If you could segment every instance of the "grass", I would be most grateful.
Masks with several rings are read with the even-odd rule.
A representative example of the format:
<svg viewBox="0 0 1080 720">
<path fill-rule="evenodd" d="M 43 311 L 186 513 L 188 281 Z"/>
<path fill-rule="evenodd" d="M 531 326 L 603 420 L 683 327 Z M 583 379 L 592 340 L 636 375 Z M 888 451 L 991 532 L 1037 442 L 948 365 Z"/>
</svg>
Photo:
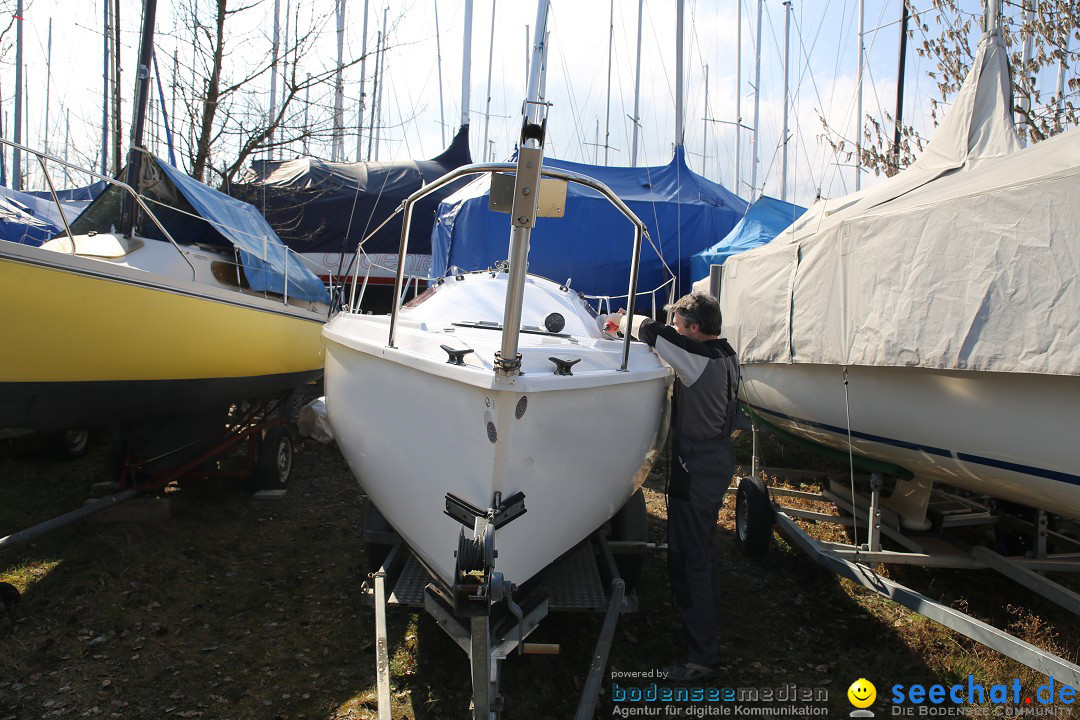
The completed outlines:
<svg viewBox="0 0 1080 720">
<path fill-rule="evenodd" d="M 259 503 L 231 484 L 190 484 L 169 492 L 171 519 L 153 524 L 85 524 L 65 529 L 0 556 L 0 578 L 19 587 L 24 602 L 0 620 L 0 719 L 71 717 L 163 718 L 376 718 L 372 612 L 358 592 L 367 572 L 361 539 L 362 496 L 337 450 L 305 444 L 298 455 L 288 497 L 281 502 Z M 734 545 L 734 498 L 728 498 L 718 532 L 723 671 L 711 684 L 732 687 L 776 687 L 790 683 L 827 689 L 829 717 L 848 716 L 847 686 L 860 676 L 873 680 L 881 697 L 892 683 L 958 683 L 970 675 L 987 684 L 1020 677 L 1026 689 L 1046 682 L 1041 676 L 820 568 L 779 538 L 759 561 L 746 560 Z M 396 611 L 389 616 L 395 718 L 465 718 L 470 695 L 467 656 L 423 613 Z M 892 567 L 889 576 L 1005 628 L 1039 646 L 1076 661 L 1080 641 L 1074 617 L 995 575 Z M 530 639 L 561 644 L 561 655 L 511 657 L 503 666 L 507 719 L 572 717 L 600 626 L 600 615 L 552 615 Z M 104 463 L 103 448 L 77 462 L 57 464 L 38 456 L 0 450 L 0 536 L 79 505 Z M 608 669 L 636 672 L 657 668 L 681 652 L 681 624 L 671 604 L 663 554 L 648 555 L 639 594 L 640 611 L 620 620 Z M 662 541 L 665 533 L 663 482 L 659 475 L 645 484 L 652 540 Z M 765 465 L 823 466 L 800 452 L 763 440 L 761 450 Z M 609 680 L 605 681 L 597 717 L 613 717 Z M 740 457 L 746 457 L 746 436 L 739 438 Z M 815 533 L 841 533 L 837 528 L 817 527 Z M 872 709 L 889 713 L 881 698 Z M 809 480 L 791 487 L 817 487 Z"/>
</svg>

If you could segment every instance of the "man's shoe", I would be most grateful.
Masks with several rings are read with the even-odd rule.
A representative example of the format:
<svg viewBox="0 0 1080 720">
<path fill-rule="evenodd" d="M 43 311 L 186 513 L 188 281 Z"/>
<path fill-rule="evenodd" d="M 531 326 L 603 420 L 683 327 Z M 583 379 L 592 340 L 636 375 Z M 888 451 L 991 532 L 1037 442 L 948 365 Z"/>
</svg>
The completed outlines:
<svg viewBox="0 0 1080 720">
<path fill-rule="evenodd" d="M 717 673 L 717 668 L 712 668 L 692 662 L 688 662 L 666 666 L 663 670 L 666 674 L 666 679 L 671 682 L 684 683 L 693 682 L 711 677 Z"/>
</svg>

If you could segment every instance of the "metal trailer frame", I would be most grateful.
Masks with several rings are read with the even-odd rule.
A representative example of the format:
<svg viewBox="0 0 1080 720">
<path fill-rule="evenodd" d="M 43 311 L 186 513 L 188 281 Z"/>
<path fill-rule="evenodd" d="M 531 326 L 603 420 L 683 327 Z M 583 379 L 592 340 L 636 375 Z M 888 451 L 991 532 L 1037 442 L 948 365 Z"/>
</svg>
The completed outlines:
<svg viewBox="0 0 1080 720">
<path fill-rule="evenodd" d="M 170 484 L 182 479 L 240 479 L 249 477 L 259 468 L 259 448 L 263 432 L 289 422 L 278 413 L 295 391 L 291 390 L 255 402 L 235 421 L 226 426 L 226 430 L 213 446 L 171 469 L 140 479 L 138 473 L 163 456 L 150 459 L 136 459 L 126 447 L 120 466 L 116 486 L 119 492 L 102 497 L 77 509 L 4 537 L 0 538 L 0 552 L 35 539 L 51 531 L 82 520 L 142 494 L 161 490 Z M 243 466 L 237 468 L 208 470 L 204 467 L 207 462 L 227 457 L 242 442 L 245 447 Z M 183 446 L 170 451 L 166 455 L 183 452 L 190 446 Z M 288 462 L 291 470 L 292 450 L 290 445 Z"/>
<path fill-rule="evenodd" d="M 1048 652 L 874 572 L 870 566 L 875 563 L 975 570 L 993 570 L 1080 616 L 1080 595 L 1040 574 L 1047 571 L 1080 572 L 1080 540 L 1049 530 L 1047 512 L 1037 511 L 1033 522 L 996 513 L 970 499 L 934 487 L 931 504 L 940 536 L 914 535 L 903 530 L 898 519 L 882 505 L 883 476 L 875 471 L 870 477 L 871 497 L 858 493 L 854 499 L 838 482 L 822 494 L 768 487 L 769 501 L 777 527 L 793 546 L 805 552 L 818 564 L 1045 675 L 1072 686 L 1080 686 L 1080 666 Z M 1031 533 L 1034 549 L 1030 556 L 1004 556 L 983 545 L 965 545 L 941 531 L 979 525 L 992 525 Z M 819 541 L 811 536 L 795 520 L 853 526 L 866 532 L 867 540 L 859 545 Z M 831 502 L 847 516 L 832 515 L 781 505 L 777 499 L 785 497 Z M 758 477 L 757 424 L 752 426 L 754 450 L 750 477 Z M 901 551 L 882 549 L 882 536 L 905 548 Z M 1050 539 L 1070 552 L 1047 553 L 1047 546 Z M 747 528 L 736 533 L 765 531 L 760 518 L 756 519 L 757 528 Z M 737 523 L 756 521 L 737 510 Z M 795 475 L 819 474 L 795 471 Z M 860 514 L 865 514 L 865 522 L 859 522 Z"/>
<path fill-rule="evenodd" d="M 191 446 L 181 446 L 165 454 L 152 458 L 138 458 L 133 456 L 130 448 L 125 448 L 118 480 L 120 487 L 126 489 L 132 488 L 141 493 L 159 490 L 181 479 L 207 480 L 212 479 L 243 479 L 251 476 L 258 470 L 258 452 L 263 433 L 274 427 L 287 425 L 289 421 L 279 413 L 296 390 L 289 390 L 270 397 L 252 401 L 246 409 L 237 404 L 242 413 L 237 419 L 227 422 L 224 432 L 212 447 L 185 461 L 175 468 L 154 474 L 147 479 L 139 479 L 139 473 L 167 455 L 181 453 Z M 228 469 L 205 469 L 206 462 L 227 458 L 233 450 L 242 444 L 244 449 L 244 461 L 240 467 Z"/>
<path fill-rule="evenodd" d="M 605 612 L 574 720 L 589 720 L 593 718 L 619 615 L 637 610 L 637 595 L 626 592 L 626 585 L 615 563 L 614 552 L 644 551 L 648 544 L 624 541 L 608 544 L 601 528 L 551 566 L 544 588 L 554 590 L 550 597 L 544 592 L 534 593 L 519 607 L 507 596 L 508 608 L 515 622 L 492 623 L 490 615 L 463 616 L 456 613 L 445 592 L 396 534 L 374 531 L 368 539 L 395 540 L 383 564 L 360 587 L 366 603 L 374 605 L 376 630 L 375 653 L 379 720 L 391 720 L 389 652 L 386 615 L 390 607 L 422 608 L 469 655 L 473 690 L 471 717 L 475 720 L 495 720 L 502 714 L 503 702 L 500 687 L 501 662 L 516 650 L 518 654 L 557 654 L 560 646 L 524 642 L 550 612 Z M 609 589 L 603 590 L 600 579 L 601 573 L 610 578 Z"/>
</svg>

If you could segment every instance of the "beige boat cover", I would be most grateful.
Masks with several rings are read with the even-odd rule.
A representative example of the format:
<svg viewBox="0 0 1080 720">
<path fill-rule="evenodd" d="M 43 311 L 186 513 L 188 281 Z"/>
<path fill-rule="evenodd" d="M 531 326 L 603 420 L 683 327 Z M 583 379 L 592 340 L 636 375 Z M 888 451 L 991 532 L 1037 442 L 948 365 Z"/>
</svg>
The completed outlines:
<svg viewBox="0 0 1080 720">
<path fill-rule="evenodd" d="M 726 260 L 721 295 L 725 334 L 744 362 L 893 366 L 1080 375 L 1080 130 L 1073 130 L 1022 150 L 1011 118 L 1012 96 L 1006 50 L 998 34 L 983 37 L 972 68 L 947 116 L 918 160 L 899 174 L 851 196 L 815 203 L 797 223 L 766 245 Z"/>
</svg>

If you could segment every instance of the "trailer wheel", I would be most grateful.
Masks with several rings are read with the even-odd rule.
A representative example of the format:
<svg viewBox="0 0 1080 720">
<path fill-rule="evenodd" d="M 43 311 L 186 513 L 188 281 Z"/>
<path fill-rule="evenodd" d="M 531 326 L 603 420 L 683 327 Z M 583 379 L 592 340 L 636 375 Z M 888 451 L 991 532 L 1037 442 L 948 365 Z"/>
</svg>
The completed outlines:
<svg viewBox="0 0 1080 720">
<path fill-rule="evenodd" d="M 772 537 L 772 527 L 774 523 L 774 513 L 767 488 L 762 480 L 756 477 L 742 477 L 739 481 L 736 497 L 736 536 L 741 552 L 750 557 L 758 556 L 766 549 Z"/>
<path fill-rule="evenodd" d="M 15 586 L 5 582 L 0 582 L 0 611 L 2 611 L 14 608 L 21 601 L 21 596 L 18 590 Z"/>
<path fill-rule="evenodd" d="M 256 474 L 260 487 L 265 490 L 276 489 L 283 489 L 287 486 L 293 466 L 293 454 L 294 448 L 291 434 L 285 425 L 275 425 L 267 430 L 259 445 Z"/>
<path fill-rule="evenodd" d="M 380 568 L 392 549 L 394 545 L 373 538 L 395 532 L 391 526 L 369 497 L 364 503 L 363 524 L 363 543 L 369 571 L 374 572 Z"/>
<path fill-rule="evenodd" d="M 55 459 L 63 461 L 75 460 L 86 454 L 90 444 L 90 434 L 88 430 L 69 430 L 52 433 L 49 438 L 52 454 Z"/>
<path fill-rule="evenodd" d="M 623 541 L 648 542 L 648 516 L 643 491 L 638 489 L 611 520 L 611 539 L 615 541 Z M 614 559 L 620 575 L 624 581 L 627 594 L 635 589 L 643 569 L 645 560 L 644 549 L 640 552 L 615 554 Z"/>
</svg>

